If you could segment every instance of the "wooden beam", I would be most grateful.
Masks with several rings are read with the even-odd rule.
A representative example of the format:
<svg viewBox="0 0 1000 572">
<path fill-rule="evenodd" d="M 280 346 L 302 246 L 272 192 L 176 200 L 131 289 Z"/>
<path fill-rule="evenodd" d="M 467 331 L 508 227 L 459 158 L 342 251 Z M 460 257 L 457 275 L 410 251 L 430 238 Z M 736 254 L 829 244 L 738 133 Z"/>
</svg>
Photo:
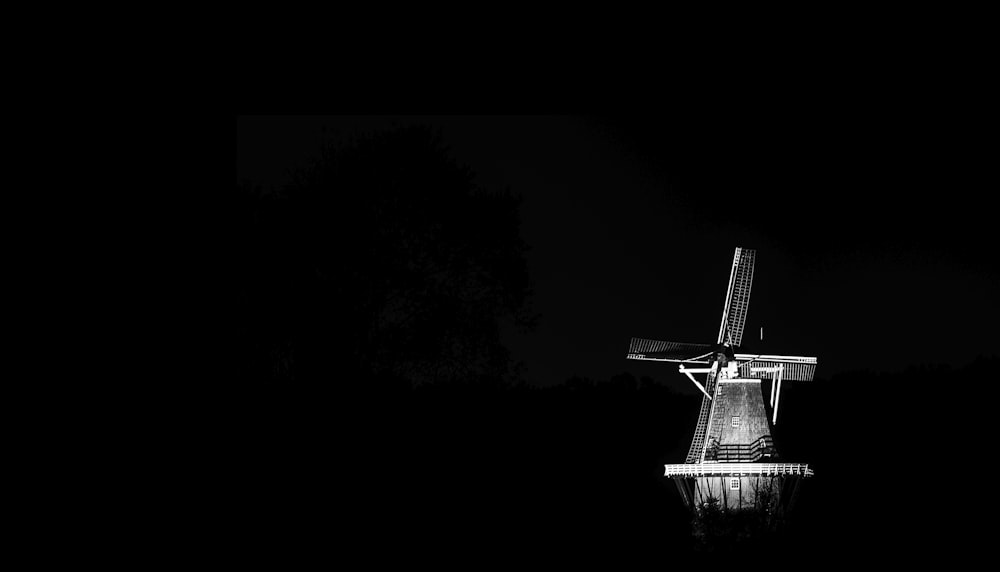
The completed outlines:
<svg viewBox="0 0 1000 572">
<path fill-rule="evenodd" d="M 778 413 L 778 409 L 780 401 L 781 386 L 784 366 L 779 364 L 778 368 L 777 381 L 777 390 L 774 403 L 772 424 L 776 424 Z"/>
</svg>

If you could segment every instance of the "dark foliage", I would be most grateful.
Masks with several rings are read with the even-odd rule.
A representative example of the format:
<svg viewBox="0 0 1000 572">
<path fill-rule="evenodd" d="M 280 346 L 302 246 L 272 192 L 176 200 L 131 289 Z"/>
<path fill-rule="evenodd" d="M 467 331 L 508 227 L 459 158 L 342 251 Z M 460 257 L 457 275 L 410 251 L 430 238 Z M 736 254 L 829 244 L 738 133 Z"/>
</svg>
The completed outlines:
<svg viewBox="0 0 1000 572">
<path fill-rule="evenodd" d="M 692 533 L 695 539 L 694 548 L 696 552 L 712 554 L 723 554 L 737 556 L 767 549 L 772 546 L 777 532 L 773 524 L 772 516 L 765 507 L 760 509 L 726 510 L 717 499 L 711 499 L 696 510 L 692 521 Z"/>
<path fill-rule="evenodd" d="M 233 269 L 238 378 L 248 384 L 292 385 L 316 391 L 351 380 L 366 379 L 369 386 L 446 381 L 509 383 L 515 378 L 509 354 L 499 342 L 500 321 L 509 320 L 526 329 L 534 322 L 528 310 L 529 284 L 524 255 L 526 247 L 519 237 L 519 200 L 507 192 L 488 192 L 475 187 L 472 173 L 452 160 L 437 135 L 428 129 L 416 127 L 378 133 L 349 142 L 324 145 L 320 158 L 294 174 L 294 182 L 278 192 L 265 193 L 246 185 L 236 187 L 229 263 Z"/>
</svg>

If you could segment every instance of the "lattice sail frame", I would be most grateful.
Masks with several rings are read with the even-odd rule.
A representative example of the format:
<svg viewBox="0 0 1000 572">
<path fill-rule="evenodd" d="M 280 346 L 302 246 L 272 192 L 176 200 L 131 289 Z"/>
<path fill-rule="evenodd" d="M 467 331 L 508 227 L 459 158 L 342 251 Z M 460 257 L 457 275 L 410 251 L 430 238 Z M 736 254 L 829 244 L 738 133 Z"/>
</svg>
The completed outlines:
<svg viewBox="0 0 1000 572">
<path fill-rule="evenodd" d="M 739 376 L 743 378 L 768 378 L 770 374 L 752 371 L 760 369 L 773 369 L 780 365 L 783 365 L 783 379 L 790 381 L 813 381 L 817 364 L 817 358 L 813 357 L 769 355 L 741 354 L 734 354 L 738 364 Z"/>
<path fill-rule="evenodd" d="M 680 363 L 707 364 L 711 353 L 711 346 L 707 344 L 697 344 L 663 341 L 640 338 L 631 338 L 627 359 L 654 361 L 663 361 Z"/>
<path fill-rule="evenodd" d="M 722 319 L 720 326 L 717 343 L 725 343 L 732 347 L 737 347 L 741 345 L 742 338 L 752 285 L 755 259 L 756 254 L 754 250 L 737 247 L 735 251 Z"/>
</svg>

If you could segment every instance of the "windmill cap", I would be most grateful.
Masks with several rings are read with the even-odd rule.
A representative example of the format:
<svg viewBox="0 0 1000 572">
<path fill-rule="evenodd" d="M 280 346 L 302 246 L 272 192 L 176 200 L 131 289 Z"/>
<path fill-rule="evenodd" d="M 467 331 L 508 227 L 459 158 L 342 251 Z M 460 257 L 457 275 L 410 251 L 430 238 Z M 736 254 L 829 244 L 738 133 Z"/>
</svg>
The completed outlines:
<svg viewBox="0 0 1000 572">
<path fill-rule="evenodd" d="M 712 351 L 715 353 L 721 353 L 725 355 L 728 360 L 734 360 L 735 356 L 733 348 L 727 344 L 721 343 L 717 343 L 712 346 Z"/>
</svg>

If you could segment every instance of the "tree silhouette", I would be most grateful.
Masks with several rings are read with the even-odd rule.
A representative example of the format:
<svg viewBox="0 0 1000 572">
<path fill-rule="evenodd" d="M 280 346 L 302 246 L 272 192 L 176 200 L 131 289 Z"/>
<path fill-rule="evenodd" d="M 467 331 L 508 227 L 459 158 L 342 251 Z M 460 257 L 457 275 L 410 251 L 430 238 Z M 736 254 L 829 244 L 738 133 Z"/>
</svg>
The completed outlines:
<svg viewBox="0 0 1000 572">
<path fill-rule="evenodd" d="M 512 360 L 498 338 L 503 319 L 527 330 L 535 322 L 528 309 L 530 290 L 523 242 L 519 237 L 519 199 L 506 192 L 488 192 L 476 187 L 472 173 L 451 158 L 439 135 L 421 126 L 375 133 L 344 143 L 325 143 L 313 163 L 292 173 L 294 182 L 273 193 L 264 193 L 245 184 L 239 185 L 233 202 L 236 321 L 241 377 L 261 383 L 300 384 L 317 387 L 346 381 L 378 380 L 400 384 L 436 381 L 511 381 Z"/>
</svg>

